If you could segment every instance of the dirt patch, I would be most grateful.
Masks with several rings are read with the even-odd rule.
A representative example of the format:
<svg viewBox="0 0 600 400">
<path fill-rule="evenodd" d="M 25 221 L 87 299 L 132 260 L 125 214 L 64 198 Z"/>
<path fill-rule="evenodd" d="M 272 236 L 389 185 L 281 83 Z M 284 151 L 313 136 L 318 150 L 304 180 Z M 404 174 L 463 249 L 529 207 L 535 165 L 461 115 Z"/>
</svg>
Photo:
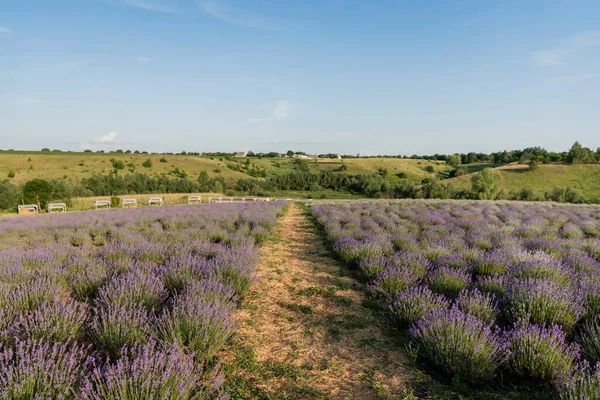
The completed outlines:
<svg viewBox="0 0 600 400">
<path fill-rule="evenodd" d="M 239 325 L 233 346 L 225 355 L 228 387 L 233 398 L 338 399 L 358 399 L 406 398 L 410 379 L 409 369 L 404 365 L 403 352 L 394 337 L 385 334 L 380 314 L 365 306 L 364 288 L 354 279 L 345 275 L 343 270 L 331 257 L 313 225 L 299 205 L 292 203 L 288 211 L 275 228 L 272 239 L 260 249 L 261 258 L 257 270 L 259 280 L 237 314 Z"/>
</svg>

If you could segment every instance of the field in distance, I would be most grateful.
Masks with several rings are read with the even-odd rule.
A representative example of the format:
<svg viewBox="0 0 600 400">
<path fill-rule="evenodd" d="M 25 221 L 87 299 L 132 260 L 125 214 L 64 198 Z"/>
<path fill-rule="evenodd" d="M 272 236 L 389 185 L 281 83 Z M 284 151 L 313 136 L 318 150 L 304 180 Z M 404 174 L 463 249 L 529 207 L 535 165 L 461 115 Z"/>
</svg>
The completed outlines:
<svg viewBox="0 0 600 400">
<path fill-rule="evenodd" d="M 124 167 L 119 173 L 141 172 L 153 176 L 163 174 L 172 174 L 176 169 L 185 171 L 190 179 L 195 179 L 202 170 L 208 171 L 209 176 L 222 176 L 227 179 L 253 178 L 242 169 L 237 171 L 248 159 L 251 168 L 265 171 L 267 176 L 285 174 L 299 169 L 294 158 L 226 158 L 185 155 L 99 153 L 43 152 L 23 152 L 1 151 L 0 156 L 0 179 L 5 179 L 14 172 L 14 177 L 10 178 L 11 183 L 19 184 L 35 178 L 51 179 L 69 179 L 76 183 L 95 174 L 107 174 L 114 170 L 111 159 L 122 162 Z M 349 174 L 366 174 L 379 173 L 391 181 L 409 180 L 418 183 L 427 178 L 434 178 L 440 174 L 448 173 L 452 168 L 440 161 L 392 158 L 359 158 L 355 159 L 305 159 L 309 172 L 332 171 Z M 149 159 L 151 166 L 145 168 L 144 163 Z M 434 172 L 429 172 L 424 169 L 428 166 L 432 167 Z"/>
</svg>

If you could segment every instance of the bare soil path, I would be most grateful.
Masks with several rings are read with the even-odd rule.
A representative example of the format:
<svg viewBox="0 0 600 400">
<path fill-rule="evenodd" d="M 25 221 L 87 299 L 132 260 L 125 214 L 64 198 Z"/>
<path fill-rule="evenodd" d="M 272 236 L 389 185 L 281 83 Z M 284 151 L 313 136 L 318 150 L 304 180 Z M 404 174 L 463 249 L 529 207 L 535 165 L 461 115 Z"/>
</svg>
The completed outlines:
<svg viewBox="0 0 600 400">
<path fill-rule="evenodd" d="M 299 205 L 291 203 L 285 216 L 280 219 L 274 230 L 272 239 L 260 249 L 261 259 L 257 268 L 258 280 L 237 315 L 239 324 L 232 348 L 225 353 L 226 385 L 233 399 L 402 399 L 410 396 L 408 389 L 410 370 L 405 365 L 401 348 L 392 337 L 386 334 L 377 312 L 368 307 L 369 300 L 365 298 L 364 289 L 355 279 L 344 275 L 343 270 L 330 256 L 314 225 Z"/>
</svg>

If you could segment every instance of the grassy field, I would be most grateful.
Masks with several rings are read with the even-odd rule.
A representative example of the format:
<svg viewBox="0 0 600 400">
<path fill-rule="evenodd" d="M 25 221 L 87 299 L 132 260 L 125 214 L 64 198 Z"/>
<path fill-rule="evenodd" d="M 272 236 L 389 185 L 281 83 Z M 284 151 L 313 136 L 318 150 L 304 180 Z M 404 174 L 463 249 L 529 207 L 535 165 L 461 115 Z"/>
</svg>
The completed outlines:
<svg viewBox="0 0 600 400">
<path fill-rule="evenodd" d="M 151 175 L 168 174 L 176 168 L 186 171 L 193 180 L 201 170 L 206 170 L 210 176 L 220 175 L 228 179 L 250 178 L 248 174 L 230 169 L 227 165 L 240 165 L 246 162 L 246 158 L 228 159 L 183 155 L 114 154 L 80 153 L 5 152 L 0 152 L 0 179 L 6 179 L 11 171 L 16 175 L 10 180 L 14 183 L 21 183 L 35 178 L 54 179 L 66 179 L 77 182 L 96 173 L 106 174 L 113 170 L 111 159 L 120 160 L 126 165 L 125 169 L 120 171 L 121 175 L 131 170 Z M 335 170 L 349 174 L 372 174 L 384 169 L 388 172 L 386 178 L 392 181 L 399 181 L 398 173 L 405 173 L 406 179 L 419 183 L 425 178 L 432 178 L 450 169 L 445 163 L 422 160 L 414 160 L 390 158 L 371 158 L 367 159 L 351 159 L 339 160 L 323 159 L 307 160 L 309 170 L 313 172 Z M 267 170 L 267 175 L 288 173 L 298 168 L 293 159 L 285 158 L 250 158 L 250 163 L 254 168 Z M 153 166 L 147 169 L 141 165 L 149 158 Z M 435 172 L 431 173 L 424 170 L 428 166 L 432 166 Z M 339 170 L 342 165 L 346 166 L 344 171 Z M 160 162 L 164 158 L 167 162 Z"/>
<path fill-rule="evenodd" d="M 559 187 L 563 188 L 570 187 L 575 189 L 587 199 L 593 202 L 600 202 L 600 165 L 596 164 L 578 165 L 549 164 L 547 165 L 539 165 L 536 169 L 532 170 L 526 165 L 510 165 L 496 168 L 503 178 L 503 188 L 508 192 L 517 192 L 523 189 L 530 188 L 536 191 L 540 195 L 552 191 L 555 187 Z M 471 187 L 471 179 L 474 174 L 471 174 L 447 180 L 443 183 L 452 183 L 455 187 L 467 189 Z"/>
</svg>

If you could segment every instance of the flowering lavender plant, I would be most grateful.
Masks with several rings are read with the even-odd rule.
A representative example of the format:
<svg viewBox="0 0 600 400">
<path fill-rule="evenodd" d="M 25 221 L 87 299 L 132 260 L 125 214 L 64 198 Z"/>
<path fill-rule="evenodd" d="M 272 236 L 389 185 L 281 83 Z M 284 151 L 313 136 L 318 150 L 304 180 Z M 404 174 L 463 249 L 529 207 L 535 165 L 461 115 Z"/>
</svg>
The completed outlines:
<svg viewBox="0 0 600 400">
<path fill-rule="evenodd" d="M 511 371 L 525 377 L 530 377 L 558 385 L 564 383 L 569 377 L 575 361 L 579 355 L 579 346 L 575 344 L 566 342 L 566 335 L 558 325 L 552 324 L 547 327 L 530 323 L 525 320 L 519 320 L 514 324 L 513 329 L 507 332 L 505 336 L 509 345 L 508 362 Z"/>
<path fill-rule="evenodd" d="M 449 304 L 445 297 L 441 295 L 433 293 L 428 287 L 424 286 L 416 285 L 396 294 L 392 300 L 388 304 L 388 308 L 393 318 L 399 325 L 408 326 L 426 313 L 435 310 L 445 310 Z"/>
<path fill-rule="evenodd" d="M 0 353 L 0 398 L 7 399 L 76 399 L 81 382 L 89 366 L 89 361 L 86 356 L 86 349 L 79 345 L 68 345 L 64 343 L 58 343 L 50 344 L 42 340 L 18 341 L 14 347 L 4 348 Z"/>
<path fill-rule="evenodd" d="M 450 374 L 459 376 L 463 380 L 475 383 L 491 379 L 494 375 L 496 370 L 502 363 L 504 355 L 504 348 L 499 336 L 493 332 L 490 325 L 453 307 L 449 310 L 435 310 L 426 314 L 414 324 L 410 331 L 412 337 L 418 345 L 420 350 L 424 355 L 438 366 Z"/>
</svg>

